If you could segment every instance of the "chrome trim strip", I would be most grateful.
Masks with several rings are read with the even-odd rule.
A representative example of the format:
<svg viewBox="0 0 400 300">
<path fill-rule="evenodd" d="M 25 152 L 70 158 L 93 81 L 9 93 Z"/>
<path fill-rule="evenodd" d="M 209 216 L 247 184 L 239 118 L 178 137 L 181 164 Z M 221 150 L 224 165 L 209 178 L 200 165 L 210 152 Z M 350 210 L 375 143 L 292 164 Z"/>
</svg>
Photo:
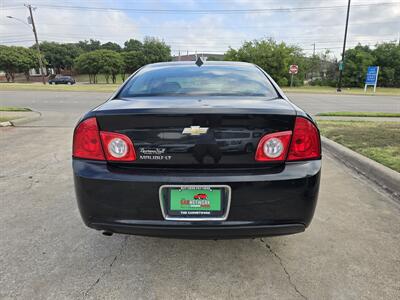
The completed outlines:
<svg viewBox="0 0 400 300">
<path fill-rule="evenodd" d="M 159 191 L 159 197 L 162 214 L 165 220 L 178 221 L 225 221 L 228 217 L 230 209 L 231 201 L 231 187 L 227 185 L 198 185 L 192 184 L 194 185 L 164 185 L 160 186 Z M 205 217 L 201 218 L 197 217 L 184 217 L 186 218 L 178 217 L 174 217 L 168 216 L 165 210 L 164 203 L 162 196 L 162 190 L 165 188 L 192 188 L 194 187 L 202 189 L 217 188 L 223 188 L 227 189 L 228 196 L 225 213 L 220 217 L 211 217 L 209 218 Z"/>
</svg>

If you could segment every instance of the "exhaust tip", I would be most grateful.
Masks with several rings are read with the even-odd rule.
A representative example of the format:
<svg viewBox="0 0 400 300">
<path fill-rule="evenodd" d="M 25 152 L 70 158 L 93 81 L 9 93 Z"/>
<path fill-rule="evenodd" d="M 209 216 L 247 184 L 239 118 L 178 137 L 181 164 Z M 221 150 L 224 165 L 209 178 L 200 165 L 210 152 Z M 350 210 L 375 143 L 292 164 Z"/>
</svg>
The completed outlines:
<svg viewBox="0 0 400 300">
<path fill-rule="evenodd" d="M 112 232 L 108 231 L 104 231 L 101 233 L 105 236 L 111 236 L 114 234 Z"/>
</svg>

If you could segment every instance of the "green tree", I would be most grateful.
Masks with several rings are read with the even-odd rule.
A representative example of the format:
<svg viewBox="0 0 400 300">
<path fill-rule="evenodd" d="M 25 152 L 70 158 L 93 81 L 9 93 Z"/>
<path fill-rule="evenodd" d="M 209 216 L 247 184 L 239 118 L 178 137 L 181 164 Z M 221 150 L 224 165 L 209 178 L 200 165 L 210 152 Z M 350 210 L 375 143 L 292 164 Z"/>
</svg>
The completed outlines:
<svg viewBox="0 0 400 300">
<path fill-rule="evenodd" d="M 123 70 L 122 75 L 123 80 L 125 80 L 125 74 L 130 74 L 134 72 L 138 69 L 146 64 L 171 60 L 171 52 L 170 47 L 163 42 L 155 38 L 150 37 L 146 37 L 143 43 L 135 39 L 131 39 L 125 42 L 124 52 L 121 53 L 124 62 L 124 66 Z"/>
<path fill-rule="evenodd" d="M 121 53 L 124 63 L 122 75 L 122 79 L 125 80 L 125 74 L 131 74 L 144 65 L 144 61 L 145 61 L 144 55 L 142 51 L 128 51 L 130 52 L 125 52 Z"/>
<path fill-rule="evenodd" d="M 337 82 L 338 68 L 337 60 L 331 57 L 331 53 L 330 50 L 325 50 L 327 51 L 316 54 L 309 58 L 304 58 L 309 61 L 309 73 L 305 75 L 310 80 L 308 84 L 313 85 L 330 86 L 335 87 Z"/>
<path fill-rule="evenodd" d="M 380 67 L 378 79 L 378 86 L 396 87 L 400 87 L 400 44 L 393 42 L 386 43 L 378 44 L 372 52 L 375 58 L 375 64 Z"/>
<path fill-rule="evenodd" d="M 0 69 L 6 73 L 6 77 L 8 81 L 14 82 L 15 77 L 15 73 L 24 73 L 29 81 L 29 70 L 38 66 L 38 53 L 34 50 L 22 47 L 12 46 L 0 46 Z"/>
<path fill-rule="evenodd" d="M 73 66 L 74 60 L 84 51 L 75 44 L 69 43 L 65 44 L 61 44 L 54 42 L 49 42 L 45 41 L 40 44 L 41 51 L 45 58 L 47 62 L 47 66 L 55 69 L 56 73 L 59 74 L 61 73 L 61 69 L 66 69 L 70 70 Z"/>
<path fill-rule="evenodd" d="M 279 85 L 288 85 L 290 78 L 288 71 L 290 64 L 295 64 L 299 65 L 299 73 L 294 78 L 295 80 L 294 85 L 302 85 L 305 77 L 306 60 L 305 60 L 300 48 L 293 46 L 289 46 L 282 42 L 278 43 L 271 39 L 263 39 L 261 40 L 247 41 L 237 50 L 230 48 L 225 54 L 225 60 L 232 61 L 242 61 L 256 64 L 262 68 L 272 76 L 277 81 Z"/>
<path fill-rule="evenodd" d="M 116 78 L 117 74 L 121 73 L 122 68 L 123 70 L 124 63 L 123 59 L 119 53 L 111 50 L 99 50 L 94 52 L 99 56 L 99 62 L 101 66 L 100 72 L 104 74 L 106 79 L 106 82 L 109 83 L 109 77 L 111 76 L 112 81 L 115 85 L 116 81 Z"/>
<path fill-rule="evenodd" d="M 104 50 L 97 50 L 95 51 L 87 52 L 80 55 L 75 61 L 74 66 L 77 71 L 82 74 L 88 74 L 90 83 L 97 83 L 97 76 L 100 72 L 102 69 L 101 55 L 100 55 L 99 51 L 106 51 Z"/>
<path fill-rule="evenodd" d="M 345 52 L 345 61 L 343 73 L 343 85 L 351 87 L 361 87 L 364 85 L 365 75 L 367 71 L 368 66 L 371 66 L 375 64 L 375 59 L 373 55 L 372 50 L 367 46 L 363 46 L 359 44 L 354 48 L 350 49 Z"/>
<path fill-rule="evenodd" d="M 143 46 L 143 53 L 145 60 L 144 64 L 154 63 L 158 62 L 169 61 L 171 60 L 171 51 L 170 46 L 166 45 L 164 41 L 161 41 L 156 38 L 151 37 L 147 37 L 144 39 Z"/>
<path fill-rule="evenodd" d="M 128 39 L 124 44 L 124 51 L 143 51 L 143 45 L 139 40 L 133 39 Z"/>
<path fill-rule="evenodd" d="M 110 50 L 118 52 L 120 52 L 122 49 L 120 45 L 116 43 L 112 42 L 108 42 L 103 44 L 102 44 L 100 48 L 106 50 Z"/>
<path fill-rule="evenodd" d="M 101 42 L 96 40 L 90 39 L 89 41 L 85 40 L 83 41 L 79 41 L 77 44 L 77 46 L 81 48 L 82 50 L 86 52 L 98 50 L 101 48 Z"/>
<path fill-rule="evenodd" d="M 77 71 L 83 74 L 89 74 L 90 83 L 97 83 L 97 75 L 101 73 L 105 75 L 107 83 L 109 83 L 110 75 L 113 83 L 116 83 L 116 76 L 120 73 L 123 66 L 123 60 L 120 54 L 114 51 L 110 50 L 94 50 L 96 51 L 87 52 L 80 55 L 75 61 L 75 67 Z"/>
</svg>

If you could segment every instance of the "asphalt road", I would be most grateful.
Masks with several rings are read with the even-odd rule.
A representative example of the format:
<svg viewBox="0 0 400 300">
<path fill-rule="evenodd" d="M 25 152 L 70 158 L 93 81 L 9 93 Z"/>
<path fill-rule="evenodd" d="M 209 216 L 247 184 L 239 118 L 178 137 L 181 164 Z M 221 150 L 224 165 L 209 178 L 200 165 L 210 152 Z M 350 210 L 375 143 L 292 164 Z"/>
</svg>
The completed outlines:
<svg viewBox="0 0 400 300">
<path fill-rule="evenodd" d="M 44 117 L 41 122 L 37 122 L 33 125 L 42 126 L 46 125 L 53 126 L 73 126 L 83 113 L 107 100 L 111 93 L 79 92 L 61 92 L 39 91 L 0 91 L 0 105 L 7 106 L 15 106 L 28 107 L 39 111 L 43 113 Z M 312 94 L 296 93 L 298 94 L 287 94 L 293 102 L 311 114 L 315 114 L 319 112 L 338 111 L 368 111 L 391 112 L 400 112 L 400 96 L 386 96 L 382 97 L 378 96 L 342 95 L 320 94 Z"/>
<path fill-rule="evenodd" d="M 325 153 L 323 160 L 323 171 L 320 196 L 314 220 L 305 233 L 281 237 L 225 241 L 191 241 L 117 235 L 106 237 L 95 231 L 85 227 L 80 218 L 74 195 L 71 165 L 71 142 L 73 121 L 89 107 L 104 100 L 104 94 L 90 93 L 60 93 L 56 94 L 44 92 L 8 93 L 0 92 L 0 105 L 13 105 L 30 106 L 43 112 L 43 120 L 15 128 L 0 128 L 0 299 L 167 299 L 174 298 L 197 299 L 221 299 L 234 298 L 257 299 L 400 299 L 400 204 L 396 202 Z M 311 105 L 309 98 L 302 94 L 296 102 Z M 390 103 L 397 103 L 396 97 L 381 102 Z M 62 106 L 45 101 L 62 101 Z"/>
</svg>

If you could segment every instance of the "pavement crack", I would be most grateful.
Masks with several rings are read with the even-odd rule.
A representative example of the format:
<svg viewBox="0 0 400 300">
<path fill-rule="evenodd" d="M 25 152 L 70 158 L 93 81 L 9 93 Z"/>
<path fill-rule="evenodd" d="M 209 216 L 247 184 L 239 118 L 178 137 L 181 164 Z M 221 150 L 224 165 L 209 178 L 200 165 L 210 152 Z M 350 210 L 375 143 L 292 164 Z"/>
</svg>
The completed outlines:
<svg viewBox="0 0 400 300">
<path fill-rule="evenodd" d="M 85 299 L 89 294 L 104 277 L 108 274 L 110 274 L 113 266 L 124 249 L 126 247 L 129 236 L 125 236 L 125 237 L 118 252 L 113 258 L 107 269 L 101 273 L 99 277 L 95 280 L 83 294 L 83 298 Z"/>
<path fill-rule="evenodd" d="M 306 299 L 307 300 L 308 298 L 300 292 L 296 285 L 292 280 L 292 279 L 283 262 L 281 258 L 271 247 L 268 243 L 261 238 L 260 240 L 264 243 L 266 247 L 274 257 L 278 260 L 281 267 L 284 272 L 285 273 L 289 283 L 294 289 L 297 294 L 304 299 Z"/>
</svg>

